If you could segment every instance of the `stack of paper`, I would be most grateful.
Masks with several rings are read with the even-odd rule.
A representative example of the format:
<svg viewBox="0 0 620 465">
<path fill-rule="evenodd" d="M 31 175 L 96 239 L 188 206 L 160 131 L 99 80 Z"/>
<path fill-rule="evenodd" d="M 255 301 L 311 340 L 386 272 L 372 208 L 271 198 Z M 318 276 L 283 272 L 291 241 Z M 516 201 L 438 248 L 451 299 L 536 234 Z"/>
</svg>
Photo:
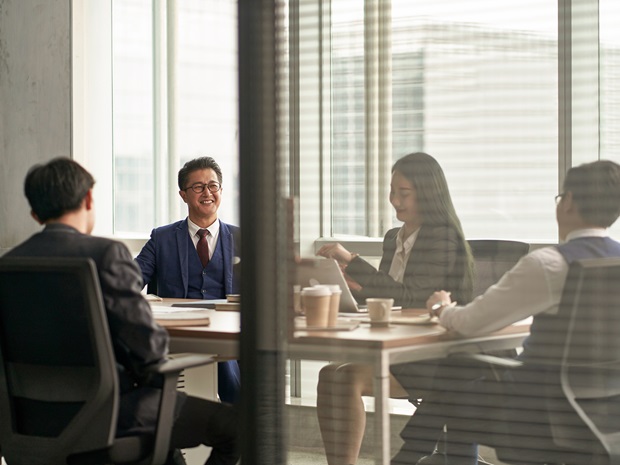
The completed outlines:
<svg viewBox="0 0 620 465">
<path fill-rule="evenodd" d="M 205 326 L 210 325 L 209 310 L 172 307 L 166 306 L 153 306 L 152 309 L 154 317 L 159 324 L 163 326 Z"/>
</svg>

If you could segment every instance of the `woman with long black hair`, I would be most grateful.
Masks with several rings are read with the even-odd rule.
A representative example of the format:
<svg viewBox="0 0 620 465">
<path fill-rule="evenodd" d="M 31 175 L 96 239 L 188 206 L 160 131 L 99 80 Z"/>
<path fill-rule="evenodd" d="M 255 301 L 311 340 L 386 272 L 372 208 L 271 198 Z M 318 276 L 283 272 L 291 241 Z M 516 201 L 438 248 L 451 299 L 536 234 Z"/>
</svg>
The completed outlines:
<svg viewBox="0 0 620 465">
<path fill-rule="evenodd" d="M 406 308 L 425 308 L 427 298 L 437 290 L 450 289 L 452 299 L 464 304 L 471 299 L 473 287 L 473 258 L 454 208 L 443 170 L 432 156 L 419 152 L 404 156 L 393 165 L 390 189 L 390 201 L 402 226 L 389 230 L 384 237 L 382 258 L 378 269 L 338 243 L 324 245 L 316 254 L 337 260 L 352 283 L 350 287 L 358 302 L 373 297 L 393 298 L 395 304 Z M 317 391 L 317 410 L 321 432 L 329 465 L 353 465 L 357 460 L 365 427 L 365 411 L 361 396 L 372 395 L 372 369 L 370 365 L 347 363 L 332 363 L 321 369 Z M 392 375 L 390 379 L 390 396 L 395 397 L 407 397 L 407 393 Z"/>
</svg>

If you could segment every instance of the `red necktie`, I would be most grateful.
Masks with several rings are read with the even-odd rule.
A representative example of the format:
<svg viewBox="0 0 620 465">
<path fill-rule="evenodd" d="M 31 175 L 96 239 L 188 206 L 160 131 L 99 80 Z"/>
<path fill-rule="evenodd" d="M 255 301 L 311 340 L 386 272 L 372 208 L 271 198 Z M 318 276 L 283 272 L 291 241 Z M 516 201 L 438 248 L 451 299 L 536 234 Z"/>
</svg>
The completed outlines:
<svg viewBox="0 0 620 465">
<path fill-rule="evenodd" d="M 198 255 L 202 264 L 203 268 L 206 267 L 209 262 L 209 251 L 207 239 L 209 232 L 207 229 L 199 229 L 197 233 L 200 237 L 197 245 L 197 249 Z"/>
</svg>

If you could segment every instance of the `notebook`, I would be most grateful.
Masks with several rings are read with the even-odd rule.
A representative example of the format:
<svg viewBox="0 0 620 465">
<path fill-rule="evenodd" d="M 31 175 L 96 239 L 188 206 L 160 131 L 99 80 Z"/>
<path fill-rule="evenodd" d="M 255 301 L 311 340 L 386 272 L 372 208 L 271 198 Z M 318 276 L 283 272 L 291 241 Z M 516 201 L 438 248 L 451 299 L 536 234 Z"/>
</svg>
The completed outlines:
<svg viewBox="0 0 620 465">
<path fill-rule="evenodd" d="M 296 284 L 299 284 L 302 288 L 318 284 L 335 284 L 339 285 L 342 291 L 339 309 L 339 313 L 366 313 L 368 309 L 358 305 L 349 288 L 346 282 L 343 274 L 336 260 L 323 258 L 310 258 L 303 259 L 297 265 L 297 275 Z"/>
</svg>

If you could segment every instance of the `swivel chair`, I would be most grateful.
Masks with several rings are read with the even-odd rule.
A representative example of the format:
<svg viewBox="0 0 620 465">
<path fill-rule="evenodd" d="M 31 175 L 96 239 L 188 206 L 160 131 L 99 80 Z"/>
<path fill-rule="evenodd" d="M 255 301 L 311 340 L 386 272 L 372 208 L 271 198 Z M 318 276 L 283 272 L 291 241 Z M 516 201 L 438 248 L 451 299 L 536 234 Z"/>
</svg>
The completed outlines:
<svg viewBox="0 0 620 465">
<path fill-rule="evenodd" d="M 473 296 L 475 297 L 484 293 L 486 289 L 497 282 L 502 277 L 504 273 L 512 268 L 518 261 L 523 256 L 528 253 L 530 247 L 528 243 L 516 241 L 488 239 L 467 240 L 471 248 L 474 259 L 476 272 L 476 279 L 474 287 Z"/>
<path fill-rule="evenodd" d="M 7 465 L 115 464 L 162 465 L 167 458 L 176 397 L 176 384 L 179 373 L 184 369 L 212 362 L 211 356 L 191 356 L 167 361 L 154 367 L 149 371 L 161 390 L 158 420 L 154 432 L 116 437 L 116 431 L 119 402 L 119 389 L 115 356 L 110 337 L 96 266 L 90 258 L 47 258 L 0 258 L 0 443 Z"/>
<path fill-rule="evenodd" d="M 517 437 L 509 425 L 505 427 L 508 446 L 489 443 L 503 462 L 518 464 L 620 465 L 620 259 L 602 258 L 575 261 L 571 264 L 564 287 L 555 325 L 546 327 L 544 336 L 550 352 L 561 354 L 554 364 L 548 362 L 546 378 L 538 386 L 543 406 L 542 415 L 536 415 L 538 424 L 532 423 L 532 431 L 539 429 L 543 417 L 549 433 L 539 438 L 532 432 L 529 438 Z M 472 354 L 455 355 L 497 367 L 527 369 L 528 363 Z M 534 371 L 541 366 L 533 366 Z"/>
</svg>

